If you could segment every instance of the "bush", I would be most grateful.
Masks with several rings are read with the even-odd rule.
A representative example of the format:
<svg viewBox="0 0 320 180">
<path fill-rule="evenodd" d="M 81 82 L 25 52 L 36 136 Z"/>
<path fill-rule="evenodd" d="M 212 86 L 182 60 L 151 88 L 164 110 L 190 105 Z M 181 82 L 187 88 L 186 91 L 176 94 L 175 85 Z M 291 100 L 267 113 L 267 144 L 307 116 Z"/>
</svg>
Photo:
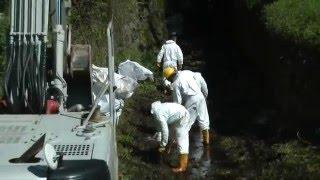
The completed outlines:
<svg viewBox="0 0 320 180">
<path fill-rule="evenodd" d="M 269 30 L 278 34 L 287 39 L 293 40 L 295 42 L 300 44 L 304 44 L 310 46 L 314 46 L 318 49 L 320 49 L 320 38 L 319 40 L 320 32 L 320 0 L 279 0 L 265 6 L 264 10 L 264 14 L 266 22 L 266 26 Z"/>
</svg>

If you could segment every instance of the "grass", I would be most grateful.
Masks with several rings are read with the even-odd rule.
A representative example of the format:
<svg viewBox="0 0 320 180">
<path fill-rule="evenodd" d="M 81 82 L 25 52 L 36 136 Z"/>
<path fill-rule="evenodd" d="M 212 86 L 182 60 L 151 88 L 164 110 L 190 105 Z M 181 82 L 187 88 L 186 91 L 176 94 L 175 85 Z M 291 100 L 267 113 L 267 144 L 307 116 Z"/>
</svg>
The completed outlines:
<svg viewBox="0 0 320 180">
<path fill-rule="evenodd" d="M 162 174 L 161 171 L 167 171 L 164 169 L 159 169 L 159 162 L 156 162 L 157 154 L 156 147 L 150 148 L 147 143 L 144 142 L 146 136 L 152 136 L 156 129 L 154 125 L 153 120 L 149 113 L 150 109 L 149 110 L 150 104 L 154 101 L 159 100 L 164 98 L 158 90 L 155 83 L 151 82 L 142 82 L 132 97 L 126 101 L 123 113 L 120 118 L 120 122 L 118 126 L 117 134 L 119 159 L 120 160 L 119 165 L 120 174 L 123 179 L 135 179 L 137 178 L 142 179 L 155 178 Z"/>
<path fill-rule="evenodd" d="M 102 66 L 106 66 L 107 48 L 107 30 L 108 22 L 112 19 L 110 14 L 111 10 L 110 0 L 106 0 L 92 1 L 84 0 L 86 1 L 79 1 L 73 6 L 70 21 L 73 27 L 72 32 L 72 44 L 90 44 L 92 51 L 92 60 L 95 65 Z"/>
<path fill-rule="evenodd" d="M 283 37 L 287 39 L 297 43 L 315 47 L 320 51 L 320 42 L 319 38 L 320 32 L 320 1 L 316 0 L 279 0 L 265 6 L 264 10 L 264 14 L 266 22 L 266 26 L 270 31 Z"/>
<path fill-rule="evenodd" d="M 218 150 L 224 152 L 226 156 L 224 160 L 229 162 L 229 164 L 233 164 L 233 166 L 217 166 L 212 175 L 214 176 L 231 177 L 250 177 L 256 179 L 317 179 L 320 175 L 320 160 L 319 149 L 311 146 L 307 146 L 293 139 L 282 142 L 267 143 L 262 140 L 255 139 L 251 137 L 242 136 L 220 136 L 213 149 L 217 151 Z"/>
<path fill-rule="evenodd" d="M 280 157 L 278 161 L 273 161 L 268 163 L 266 167 L 263 167 L 262 176 L 273 178 L 271 177 L 278 177 L 292 179 L 304 179 L 306 178 L 311 179 L 315 179 L 320 176 L 320 171 L 319 173 L 320 165 L 320 159 L 319 150 L 315 149 L 311 146 L 307 146 L 303 145 L 296 141 L 291 141 L 284 143 L 280 143 L 272 145 L 272 150 Z"/>
</svg>

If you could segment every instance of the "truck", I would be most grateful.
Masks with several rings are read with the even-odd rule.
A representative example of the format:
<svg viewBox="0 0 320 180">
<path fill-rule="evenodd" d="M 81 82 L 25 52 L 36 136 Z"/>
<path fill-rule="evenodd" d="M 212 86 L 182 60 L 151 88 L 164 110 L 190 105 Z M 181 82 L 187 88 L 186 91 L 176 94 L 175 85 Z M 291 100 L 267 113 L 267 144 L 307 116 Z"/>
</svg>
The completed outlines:
<svg viewBox="0 0 320 180">
<path fill-rule="evenodd" d="M 2 99 L 5 103 L 5 113 L 0 115 L 0 179 L 10 180 L 57 179 L 118 179 L 118 161 L 116 141 L 116 134 L 117 108 L 114 104 L 114 74 L 113 29 L 112 21 L 106 25 L 107 30 L 108 56 L 106 60 L 108 65 L 108 77 L 98 96 L 94 100 L 92 90 L 91 45 L 72 44 L 72 26 L 68 20 L 72 6 L 71 0 L 11 0 L 10 9 L 10 31 L 8 35 L 7 62 L 3 83 L 4 95 Z M 107 94 L 109 98 L 109 112 L 101 112 L 98 103 L 101 97 Z"/>
</svg>

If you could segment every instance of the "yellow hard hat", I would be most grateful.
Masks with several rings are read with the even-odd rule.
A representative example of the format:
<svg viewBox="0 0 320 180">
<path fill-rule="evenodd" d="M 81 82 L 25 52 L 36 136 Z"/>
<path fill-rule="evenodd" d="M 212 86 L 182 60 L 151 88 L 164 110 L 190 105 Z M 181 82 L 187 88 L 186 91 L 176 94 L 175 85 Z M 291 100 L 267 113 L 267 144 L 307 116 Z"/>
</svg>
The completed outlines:
<svg viewBox="0 0 320 180">
<path fill-rule="evenodd" d="M 163 72 L 163 76 L 168 79 L 169 78 L 174 74 L 175 70 L 175 69 L 171 67 L 168 67 L 164 69 Z"/>
</svg>

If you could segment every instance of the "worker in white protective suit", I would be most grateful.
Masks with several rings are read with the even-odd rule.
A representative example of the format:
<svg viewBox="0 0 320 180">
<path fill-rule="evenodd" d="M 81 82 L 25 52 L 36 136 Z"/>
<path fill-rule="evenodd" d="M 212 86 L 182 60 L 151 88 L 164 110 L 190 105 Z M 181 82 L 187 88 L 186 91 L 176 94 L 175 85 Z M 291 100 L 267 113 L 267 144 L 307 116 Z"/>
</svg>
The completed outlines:
<svg viewBox="0 0 320 180">
<path fill-rule="evenodd" d="M 173 93 L 173 102 L 179 103 L 184 105 L 189 112 L 190 116 L 190 121 L 193 123 L 196 119 L 200 127 L 202 133 L 203 143 L 205 146 L 209 145 L 209 129 L 210 123 L 209 118 L 206 101 L 206 97 L 208 96 L 208 92 L 207 85 L 200 73 L 195 73 L 191 71 L 187 70 L 182 71 L 178 71 L 173 68 L 169 67 L 164 69 L 163 73 L 164 77 L 168 79 L 172 83 Z"/>
<path fill-rule="evenodd" d="M 192 125 L 189 120 L 190 120 L 189 113 L 185 107 L 179 104 L 175 103 L 162 103 L 159 100 L 151 104 L 151 114 L 154 116 L 158 123 L 159 130 L 161 133 L 159 152 L 162 153 L 166 151 L 166 146 L 168 145 L 169 137 L 176 140 L 179 152 L 179 163 L 177 167 L 172 169 L 175 172 L 182 172 L 186 170 L 188 162 L 189 144 L 189 131 Z M 170 132 L 169 130 L 170 127 Z"/>
<path fill-rule="evenodd" d="M 177 36 L 175 32 L 173 32 L 172 34 L 171 32 L 170 40 L 168 40 L 163 44 L 159 53 L 158 52 L 157 61 L 157 65 L 160 69 L 161 65 L 161 61 L 163 63 L 162 65 L 163 69 L 167 68 L 168 67 L 172 67 L 176 69 L 182 69 L 183 61 L 183 54 L 180 47 L 178 46 L 176 42 L 177 40 Z"/>
<path fill-rule="evenodd" d="M 181 70 L 183 65 L 183 54 L 180 47 L 178 46 L 176 42 L 177 40 L 177 35 L 174 31 L 170 36 L 170 40 L 168 40 L 163 44 L 159 53 L 158 52 L 157 61 L 157 67 L 160 68 L 161 68 L 161 64 L 162 66 L 163 70 L 168 67 L 171 67 L 176 69 Z M 169 81 L 164 78 L 163 77 L 163 82 L 164 86 L 170 88 L 171 84 Z M 162 65 L 161 63 L 162 61 Z"/>
</svg>

